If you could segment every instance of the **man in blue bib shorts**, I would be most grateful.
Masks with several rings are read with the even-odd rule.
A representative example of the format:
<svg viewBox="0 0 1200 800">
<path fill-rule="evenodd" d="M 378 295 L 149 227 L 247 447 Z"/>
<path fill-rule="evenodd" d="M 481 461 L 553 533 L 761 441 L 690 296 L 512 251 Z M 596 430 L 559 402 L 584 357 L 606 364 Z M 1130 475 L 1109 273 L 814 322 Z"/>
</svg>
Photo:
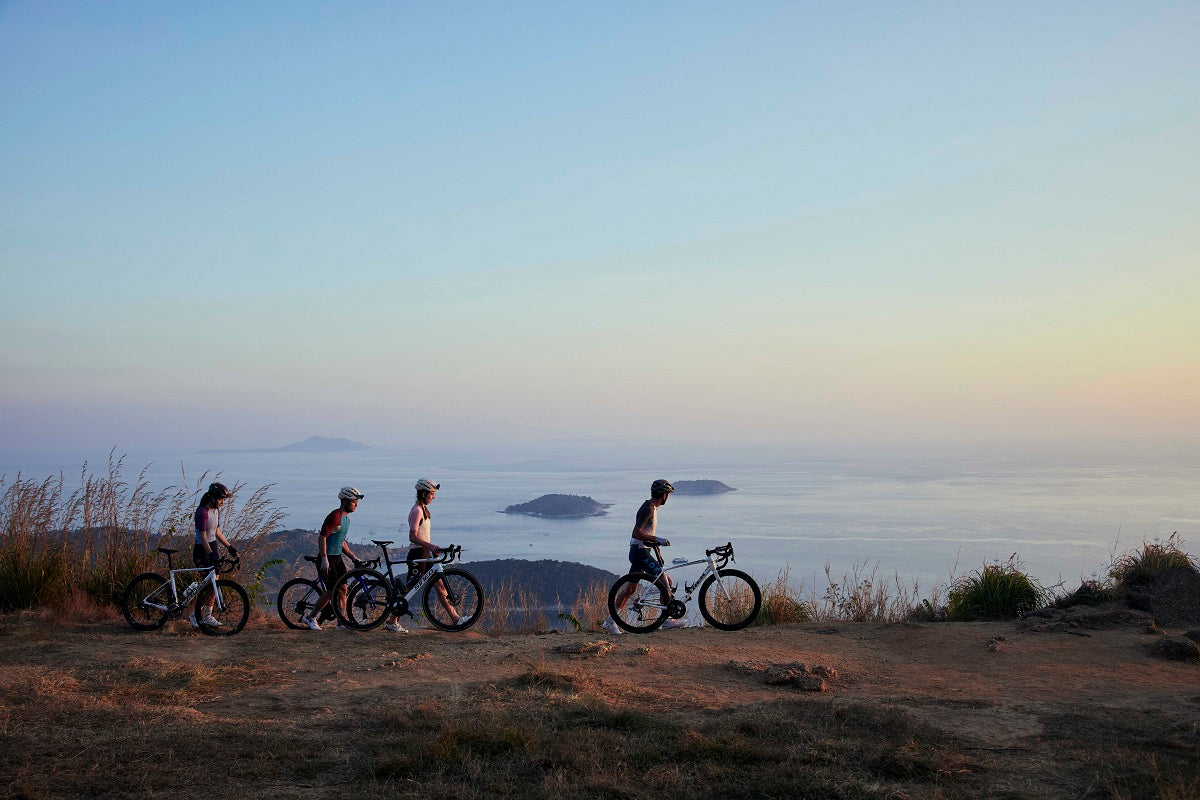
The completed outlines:
<svg viewBox="0 0 1200 800">
<path fill-rule="evenodd" d="M 631 565 L 630 572 L 644 572 L 667 588 L 668 592 L 673 592 L 673 585 L 669 576 L 665 574 L 649 545 L 669 546 L 670 541 L 656 536 L 657 509 L 665 504 L 670 493 L 674 491 L 673 485 L 665 479 L 659 479 L 652 482 L 650 499 L 644 502 L 638 510 L 631 536 L 628 557 Z M 610 616 L 602 624 L 603 629 L 618 636 L 624 632 Z M 623 597 L 617 597 L 616 605 L 622 609 L 635 589 L 631 584 Z M 665 629 L 683 627 L 687 623 L 682 619 L 666 621 L 661 627 Z"/>
</svg>

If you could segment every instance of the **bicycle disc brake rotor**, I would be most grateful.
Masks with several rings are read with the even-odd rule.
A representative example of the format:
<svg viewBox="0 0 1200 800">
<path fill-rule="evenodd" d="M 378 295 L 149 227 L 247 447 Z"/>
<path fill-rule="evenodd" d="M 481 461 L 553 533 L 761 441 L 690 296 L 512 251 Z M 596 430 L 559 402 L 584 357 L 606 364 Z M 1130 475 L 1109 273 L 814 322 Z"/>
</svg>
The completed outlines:
<svg viewBox="0 0 1200 800">
<path fill-rule="evenodd" d="M 674 619 L 682 619 L 686 614 L 686 606 L 682 601 L 676 600 L 671 600 L 667 606 L 664 614 L 669 618 Z"/>
</svg>

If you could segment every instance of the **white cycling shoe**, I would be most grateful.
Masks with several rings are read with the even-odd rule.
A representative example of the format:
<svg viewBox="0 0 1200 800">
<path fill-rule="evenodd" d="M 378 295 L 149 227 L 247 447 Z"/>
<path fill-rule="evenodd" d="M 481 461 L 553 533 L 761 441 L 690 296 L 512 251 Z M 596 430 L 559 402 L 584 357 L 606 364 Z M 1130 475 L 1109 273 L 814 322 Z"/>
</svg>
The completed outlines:
<svg viewBox="0 0 1200 800">
<path fill-rule="evenodd" d="M 661 625 L 661 629 L 671 629 L 687 627 L 687 621 L 683 619 L 669 619 Z"/>
<path fill-rule="evenodd" d="M 390 631 L 397 633 L 405 634 L 409 632 L 401 625 L 398 620 L 393 620 L 385 623 L 385 628 Z"/>
<path fill-rule="evenodd" d="M 625 633 L 615 622 L 610 615 L 600 626 L 605 630 L 614 635 L 621 635 Z"/>
</svg>

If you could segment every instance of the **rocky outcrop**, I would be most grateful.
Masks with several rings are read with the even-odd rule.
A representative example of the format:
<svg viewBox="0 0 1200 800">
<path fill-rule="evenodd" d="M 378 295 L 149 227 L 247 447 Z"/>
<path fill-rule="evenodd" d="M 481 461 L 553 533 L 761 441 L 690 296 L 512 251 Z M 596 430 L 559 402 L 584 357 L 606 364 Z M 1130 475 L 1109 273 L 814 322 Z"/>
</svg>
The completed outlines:
<svg viewBox="0 0 1200 800">
<path fill-rule="evenodd" d="M 766 685 L 777 686 L 786 686 L 805 691 L 825 692 L 829 690 L 829 681 L 837 679 L 838 674 L 835 669 L 818 665 L 808 665 L 797 662 L 771 664 L 760 661 L 730 661 L 729 668 L 739 673 L 760 678 Z"/>
</svg>

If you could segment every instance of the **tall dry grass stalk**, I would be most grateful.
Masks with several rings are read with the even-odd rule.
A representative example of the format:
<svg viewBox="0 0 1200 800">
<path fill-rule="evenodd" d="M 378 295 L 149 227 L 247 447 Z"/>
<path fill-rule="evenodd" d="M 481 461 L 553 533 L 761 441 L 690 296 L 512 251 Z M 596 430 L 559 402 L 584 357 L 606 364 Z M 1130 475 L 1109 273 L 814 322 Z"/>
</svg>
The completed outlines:
<svg viewBox="0 0 1200 800">
<path fill-rule="evenodd" d="M 839 581 L 833 580 L 830 564 L 825 565 L 827 587 L 822 597 L 811 600 L 813 618 L 819 621 L 869 622 L 894 622 L 918 619 L 933 619 L 943 615 L 942 588 L 936 584 L 926 598 L 921 598 L 920 582 L 915 579 L 907 585 L 896 572 L 890 577 L 880 575 L 878 564 L 864 563 L 856 566 Z"/>
<path fill-rule="evenodd" d="M 81 593 L 102 605 L 116 602 L 129 579 L 137 573 L 166 567 L 155 547 L 167 545 L 188 551 L 193 537 L 191 515 L 209 480 L 207 471 L 190 482 L 181 467 L 181 483 L 155 491 L 149 484 L 144 467 L 132 483 L 123 479 L 124 457 L 116 457 L 113 450 L 103 471 L 93 471 L 86 462 L 82 465 L 79 487 L 69 492 L 63 473 L 40 481 L 26 478 L 20 472 L 12 482 L 0 475 L 0 611 L 39 606 L 79 607 Z M 245 485 L 234 485 L 235 496 L 222 513 L 222 532 L 238 547 L 246 563 L 254 564 L 259 542 L 282 521 L 284 514 L 269 497 L 269 485 L 250 492 L 242 502 L 236 498 Z"/>
</svg>

